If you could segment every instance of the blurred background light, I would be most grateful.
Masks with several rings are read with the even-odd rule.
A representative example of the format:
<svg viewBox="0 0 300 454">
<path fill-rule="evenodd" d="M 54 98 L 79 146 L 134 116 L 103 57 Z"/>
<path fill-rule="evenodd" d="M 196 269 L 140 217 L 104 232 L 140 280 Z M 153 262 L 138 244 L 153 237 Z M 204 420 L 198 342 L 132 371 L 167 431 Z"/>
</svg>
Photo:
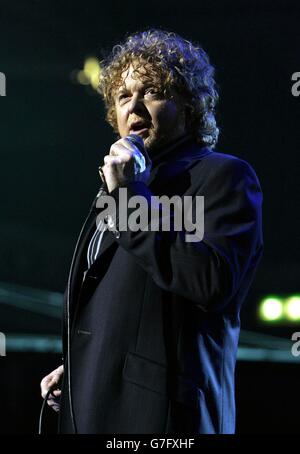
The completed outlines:
<svg viewBox="0 0 300 454">
<path fill-rule="evenodd" d="M 291 294 L 289 295 L 277 295 L 267 296 L 261 299 L 258 304 L 258 317 L 260 322 L 268 323 L 269 322 L 274 322 L 278 325 L 287 326 L 296 322 L 300 322 L 300 294 Z"/>
<path fill-rule="evenodd" d="M 100 70 L 100 66 L 99 61 L 97 58 L 93 57 L 88 57 L 84 62 L 83 69 L 81 70 L 76 71 L 76 79 L 79 84 L 84 85 L 91 85 L 93 89 L 95 89 L 96 90 L 99 84 Z"/>
<path fill-rule="evenodd" d="M 292 295 L 291 297 L 287 298 L 284 302 L 284 310 L 286 318 L 291 321 L 300 321 L 300 295 Z"/>
<path fill-rule="evenodd" d="M 270 296 L 265 298 L 260 302 L 259 307 L 259 316 L 261 320 L 271 322 L 275 321 L 279 321 L 282 318 L 283 314 L 283 303 L 281 299 L 277 297 Z"/>
</svg>

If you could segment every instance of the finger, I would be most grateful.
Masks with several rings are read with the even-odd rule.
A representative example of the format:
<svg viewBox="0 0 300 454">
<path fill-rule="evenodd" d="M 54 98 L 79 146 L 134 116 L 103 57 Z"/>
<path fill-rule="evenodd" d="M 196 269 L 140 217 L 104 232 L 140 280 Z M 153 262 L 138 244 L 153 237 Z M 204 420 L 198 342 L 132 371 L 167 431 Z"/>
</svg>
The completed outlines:
<svg viewBox="0 0 300 454">
<path fill-rule="evenodd" d="M 60 380 L 63 374 L 63 369 L 61 370 L 60 368 L 58 371 L 58 369 L 54 372 L 53 377 L 54 379 L 58 381 Z"/>
<path fill-rule="evenodd" d="M 135 152 L 137 148 L 136 144 L 131 141 L 130 138 L 125 137 L 120 140 L 120 144 L 128 150 Z M 141 145 L 143 145 L 142 143 Z"/>
<path fill-rule="evenodd" d="M 54 396 L 54 393 L 50 393 L 48 397 L 47 402 L 50 406 L 54 404 L 59 404 L 60 402 L 60 395 L 56 396 Z"/>
<path fill-rule="evenodd" d="M 63 366 L 59 366 L 59 367 L 49 374 L 43 378 L 41 382 L 41 386 L 46 386 L 54 380 L 58 380 L 61 376 L 63 373 Z"/>
<path fill-rule="evenodd" d="M 48 399 L 47 402 L 48 406 L 52 408 L 53 410 L 58 411 L 60 410 L 60 402 L 58 401 L 56 401 L 52 399 Z"/>
<path fill-rule="evenodd" d="M 49 382 L 51 382 L 53 375 L 53 371 L 52 373 L 43 378 L 41 382 L 41 385 L 46 386 L 47 386 Z"/>
<path fill-rule="evenodd" d="M 51 407 L 51 405 L 56 404 L 60 402 L 60 397 L 54 397 L 51 393 L 48 399 L 47 398 L 47 402 Z"/>
<path fill-rule="evenodd" d="M 43 387 L 41 391 L 41 395 L 43 399 L 44 399 L 49 391 L 50 391 L 51 387 L 52 386 L 46 386 L 48 387 Z"/>
<path fill-rule="evenodd" d="M 41 395 L 44 400 L 46 396 L 48 391 L 46 389 L 42 389 L 41 394 Z"/>
<path fill-rule="evenodd" d="M 50 384 L 51 382 L 51 378 L 50 380 L 47 376 L 45 379 L 43 379 L 40 386 L 41 386 L 41 392 L 42 398 L 45 398 L 47 393 L 50 388 L 49 382 Z"/>
<path fill-rule="evenodd" d="M 53 386 L 58 383 L 64 371 L 64 367 L 65 366 L 61 365 L 60 366 L 42 379 L 40 383 L 41 393 L 41 394 L 44 399 L 49 389 Z"/>
<path fill-rule="evenodd" d="M 136 143 L 138 143 L 143 149 L 144 147 L 144 142 L 142 137 L 137 134 L 130 134 L 130 136 L 126 136 L 120 139 L 115 143 L 117 144 L 121 144 L 128 148 L 132 150 L 132 149 L 136 148 Z"/>
<path fill-rule="evenodd" d="M 58 384 L 60 377 L 60 375 L 56 374 L 57 375 L 52 375 L 52 377 L 47 376 L 46 378 L 42 380 L 41 385 L 41 394 L 43 398 L 45 398 L 48 391 L 54 386 Z"/>
<path fill-rule="evenodd" d="M 133 153 L 139 152 L 137 153 L 142 153 L 144 157 L 146 162 L 146 166 L 147 166 L 153 163 L 152 162 L 145 148 L 144 142 L 142 138 L 139 135 L 135 134 L 135 140 L 137 140 L 140 144 L 142 148 L 142 150 L 135 145 L 134 145 L 130 139 L 130 138 L 125 137 L 122 139 L 121 139 L 126 147 L 131 151 L 135 152 Z"/>
<path fill-rule="evenodd" d="M 47 388 L 49 389 L 56 385 L 57 385 L 60 380 L 60 376 L 61 377 L 59 374 L 55 374 L 52 378 L 50 382 L 48 384 L 49 387 Z"/>
<path fill-rule="evenodd" d="M 61 365 L 56 369 L 56 373 L 60 375 L 62 375 L 64 371 L 64 367 L 65 366 Z"/>
<path fill-rule="evenodd" d="M 127 161 L 125 161 L 123 156 L 112 156 L 108 155 L 104 157 L 104 162 L 106 166 L 119 165 L 124 163 Z M 102 169 L 103 171 L 103 168 Z"/>
<path fill-rule="evenodd" d="M 107 182 L 109 178 L 110 178 L 112 174 L 115 174 L 115 169 L 118 169 L 114 166 L 110 165 L 104 165 L 103 167 L 102 165 L 102 170 L 104 177 L 105 182 Z"/>
<path fill-rule="evenodd" d="M 52 393 L 52 395 L 56 396 L 54 397 L 59 397 L 61 394 L 61 390 L 53 390 Z"/>
<path fill-rule="evenodd" d="M 122 156 L 127 155 L 130 157 L 135 150 L 135 148 L 132 144 L 130 148 L 129 143 L 128 141 L 124 141 L 124 139 L 120 139 L 124 142 L 119 142 L 115 143 L 111 146 L 109 155 L 112 156 Z"/>
</svg>

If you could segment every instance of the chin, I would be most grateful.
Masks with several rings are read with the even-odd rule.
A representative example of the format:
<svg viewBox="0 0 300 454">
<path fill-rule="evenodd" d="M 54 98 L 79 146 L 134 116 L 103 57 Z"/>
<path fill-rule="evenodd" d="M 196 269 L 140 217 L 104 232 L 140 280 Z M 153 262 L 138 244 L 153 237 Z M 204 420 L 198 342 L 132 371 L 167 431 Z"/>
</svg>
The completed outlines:
<svg viewBox="0 0 300 454">
<path fill-rule="evenodd" d="M 157 141 L 156 137 L 154 137 L 150 135 L 148 136 L 144 139 L 144 143 L 146 150 L 150 150 L 153 146 L 155 147 Z"/>
<path fill-rule="evenodd" d="M 153 149 L 160 148 L 160 147 L 165 145 L 166 144 L 170 141 L 170 137 L 167 135 L 161 135 L 159 136 L 148 136 L 144 141 L 145 147 L 148 152 L 148 150 L 150 151 Z"/>
</svg>

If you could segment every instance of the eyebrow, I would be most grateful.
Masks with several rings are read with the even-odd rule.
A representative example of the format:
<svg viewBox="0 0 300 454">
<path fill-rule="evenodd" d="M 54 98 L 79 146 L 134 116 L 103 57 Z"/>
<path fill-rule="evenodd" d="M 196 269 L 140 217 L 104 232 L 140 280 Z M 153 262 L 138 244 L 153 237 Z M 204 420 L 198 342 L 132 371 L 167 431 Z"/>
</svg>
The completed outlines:
<svg viewBox="0 0 300 454">
<path fill-rule="evenodd" d="M 141 88 L 145 89 L 151 86 L 159 88 L 158 87 L 158 85 L 153 81 L 148 81 L 144 83 L 143 84 Z M 117 92 L 117 96 L 118 95 L 122 93 L 130 91 L 131 90 L 127 87 L 123 85 L 124 86 L 121 86 Z"/>
<path fill-rule="evenodd" d="M 127 87 L 122 87 L 117 91 L 117 95 L 124 92 L 129 91 Z"/>
</svg>

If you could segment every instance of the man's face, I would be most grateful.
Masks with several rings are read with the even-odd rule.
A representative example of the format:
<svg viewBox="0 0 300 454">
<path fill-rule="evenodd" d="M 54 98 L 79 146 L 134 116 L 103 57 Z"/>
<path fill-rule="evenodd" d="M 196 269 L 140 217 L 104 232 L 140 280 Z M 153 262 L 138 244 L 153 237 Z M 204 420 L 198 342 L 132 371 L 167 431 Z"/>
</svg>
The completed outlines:
<svg viewBox="0 0 300 454">
<path fill-rule="evenodd" d="M 167 99 L 164 96 L 153 83 L 143 81 L 138 73 L 133 74 L 134 69 L 132 65 L 122 73 L 122 79 L 123 83 L 115 95 L 115 107 L 118 130 L 121 137 L 124 137 L 130 134 L 138 134 L 143 138 L 146 150 L 150 150 L 155 147 L 163 145 L 183 135 L 186 131 L 184 105 L 180 97 L 174 90 L 170 92 L 171 97 Z M 138 72 L 147 73 L 146 67 L 141 67 Z"/>
</svg>

